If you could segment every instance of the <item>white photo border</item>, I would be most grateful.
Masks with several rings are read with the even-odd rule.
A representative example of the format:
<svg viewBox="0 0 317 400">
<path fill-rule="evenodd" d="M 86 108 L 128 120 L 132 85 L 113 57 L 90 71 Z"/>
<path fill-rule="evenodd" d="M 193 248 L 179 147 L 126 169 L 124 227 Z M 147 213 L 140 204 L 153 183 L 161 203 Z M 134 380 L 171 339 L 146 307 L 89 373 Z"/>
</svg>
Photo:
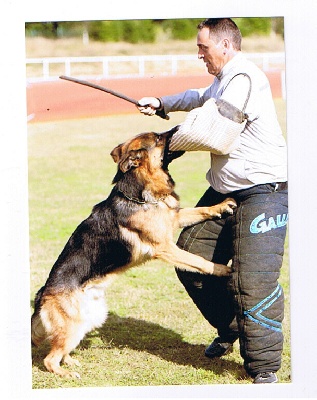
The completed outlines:
<svg viewBox="0 0 317 400">
<path fill-rule="evenodd" d="M 0 28 L 1 55 L 0 66 L 2 80 L 0 100 L 0 110 L 2 117 L 0 172 L 2 187 L 0 210 L 2 218 L 0 260 L 3 273 L 1 295 L 3 308 L 2 313 L 1 343 L 3 348 L 1 368 L 2 392 L 7 399 L 55 399 L 128 398 L 264 398 L 317 397 L 316 380 L 316 355 L 315 335 L 317 331 L 316 312 L 314 249 L 317 242 L 314 236 L 314 209 L 316 158 L 314 152 L 317 109 L 315 105 L 316 25 L 317 3 L 313 0 L 298 1 L 292 0 L 224 0 L 220 2 L 211 0 L 146 2 L 142 0 L 111 2 L 93 0 L 76 3 L 57 0 L 50 2 L 35 0 L 4 0 L 1 7 L 4 11 Z M 287 115 L 290 217 L 289 223 L 291 303 L 292 383 L 272 385 L 236 385 L 132 387 L 32 390 L 30 341 L 28 216 L 27 157 L 26 97 L 25 88 L 25 22 L 124 19 L 206 18 L 211 16 L 224 17 L 284 17 L 285 29 Z"/>
</svg>

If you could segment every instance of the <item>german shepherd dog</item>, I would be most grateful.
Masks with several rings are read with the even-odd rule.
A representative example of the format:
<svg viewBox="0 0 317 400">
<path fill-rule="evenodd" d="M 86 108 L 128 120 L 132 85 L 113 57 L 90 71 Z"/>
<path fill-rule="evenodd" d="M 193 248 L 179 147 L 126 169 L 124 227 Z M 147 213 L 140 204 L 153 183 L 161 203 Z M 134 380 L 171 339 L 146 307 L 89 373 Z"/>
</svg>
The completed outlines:
<svg viewBox="0 0 317 400">
<path fill-rule="evenodd" d="M 44 360 L 44 364 L 48 371 L 66 377 L 80 377 L 78 373 L 68 371 L 60 366 L 61 361 L 68 365 L 80 365 L 69 354 L 79 343 L 87 333 L 103 324 L 107 317 L 107 308 L 104 296 L 105 289 L 112 278 L 128 269 L 152 259 L 161 259 L 181 269 L 207 274 L 226 276 L 230 274 L 231 268 L 208 261 L 198 256 L 179 249 L 173 241 L 173 233 L 176 228 L 188 226 L 215 217 L 220 218 L 223 213 L 231 214 L 236 205 L 232 198 L 212 207 L 190 208 L 180 209 L 179 199 L 174 190 L 174 183 L 168 171 L 168 163 L 174 158 L 173 153 L 168 151 L 168 143 L 177 126 L 169 131 L 159 134 L 151 132 L 141 134 L 114 148 L 110 155 L 118 166 L 113 182 L 114 186 L 108 198 L 94 206 L 91 215 L 80 224 L 73 233 L 53 266 L 45 285 L 37 293 L 35 299 L 35 309 L 31 319 L 32 331 L 32 344 L 38 346 L 45 338 L 50 344 L 50 351 Z"/>
</svg>

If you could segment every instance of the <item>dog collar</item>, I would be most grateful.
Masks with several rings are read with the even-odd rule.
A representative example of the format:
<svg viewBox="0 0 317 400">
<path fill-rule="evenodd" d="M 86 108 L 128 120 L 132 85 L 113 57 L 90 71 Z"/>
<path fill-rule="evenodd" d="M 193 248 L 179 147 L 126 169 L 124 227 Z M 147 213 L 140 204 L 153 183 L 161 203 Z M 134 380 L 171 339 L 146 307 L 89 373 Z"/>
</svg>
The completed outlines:
<svg viewBox="0 0 317 400">
<path fill-rule="evenodd" d="M 136 197 L 127 195 L 126 193 L 120 190 L 118 190 L 119 192 L 123 194 L 124 197 L 130 201 L 132 201 L 139 204 L 152 204 L 157 205 L 159 202 L 164 200 L 168 195 L 168 194 L 165 195 L 156 200 L 152 201 L 147 201 L 143 199 L 143 200 Z"/>
</svg>

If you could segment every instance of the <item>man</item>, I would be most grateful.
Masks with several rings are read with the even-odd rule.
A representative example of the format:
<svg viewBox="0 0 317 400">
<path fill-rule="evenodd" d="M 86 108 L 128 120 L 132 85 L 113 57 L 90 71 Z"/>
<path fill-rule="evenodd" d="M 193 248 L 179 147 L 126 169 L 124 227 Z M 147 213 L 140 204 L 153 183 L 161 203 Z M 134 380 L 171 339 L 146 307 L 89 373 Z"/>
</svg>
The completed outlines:
<svg viewBox="0 0 317 400">
<path fill-rule="evenodd" d="M 233 216 L 206 222 L 184 229 L 179 238 L 178 245 L 186 250 L 218 263 L 226 264 L 232 259 L 232 278 L 219 278 L 177 270 L 178 277 L 203 315 L 218 330 L 218 336 L 205 351 L 205 355 L 211 358 L 223 356 L 232 350 L 232 345 L 238 338 L 246 372 L 253 378 L 253 383 L 277 383 L 276 372 L 280 369 L 283 344 L 282 322 L 284 306 L 283 291 L 278 281 L 284 250 L 284 245 L 288 215 L 287 190 L 287 164 L 286 145 L 277 119 L 269 83 L 264 73 L 241 54 L 241 33 L 232 19 L 208 19 L 199 24 L 197 37 L 198 57 L 205 62 L 208 72 L 215 76 L 213 84 L 207 88 L 187 91 L 174 95 L 160 98 L 149 97 L 141 98 L 139 110 L 146 115 L 152 115 L 158 112 L 164 114 L 174 111 L 190 111 L 177 133 L 173 136 L 170 146 L 171 150 L 210 150 L 211 167 L 206 176 L 210 186 L 196 206 L 205 206 L 215 204 L 227 197 L 235 198 L 238 206 Z"/>
</svg>

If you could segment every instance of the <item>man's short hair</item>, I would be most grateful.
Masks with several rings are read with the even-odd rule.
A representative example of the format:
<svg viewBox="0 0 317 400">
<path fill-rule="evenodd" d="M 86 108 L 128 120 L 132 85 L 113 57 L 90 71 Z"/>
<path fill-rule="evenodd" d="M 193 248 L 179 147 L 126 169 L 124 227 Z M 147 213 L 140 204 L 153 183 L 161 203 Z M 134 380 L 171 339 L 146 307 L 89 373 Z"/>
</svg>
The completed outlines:
<svg viewBox="0 0 317 400">
<path fill-rule="evenodd" d="M 241 49 L 241 42 L 242 38 L 241 33 L 239 29 L 233 20 L 229 18 L 211 18 L 203 20 L 197 27 L 199 31 L 204 28 L 208 28 L 210 32 L 210 36 L 217 42 L 227 37 L 231 42 L 235 50 L 240 51 Z"/>
</svg>

